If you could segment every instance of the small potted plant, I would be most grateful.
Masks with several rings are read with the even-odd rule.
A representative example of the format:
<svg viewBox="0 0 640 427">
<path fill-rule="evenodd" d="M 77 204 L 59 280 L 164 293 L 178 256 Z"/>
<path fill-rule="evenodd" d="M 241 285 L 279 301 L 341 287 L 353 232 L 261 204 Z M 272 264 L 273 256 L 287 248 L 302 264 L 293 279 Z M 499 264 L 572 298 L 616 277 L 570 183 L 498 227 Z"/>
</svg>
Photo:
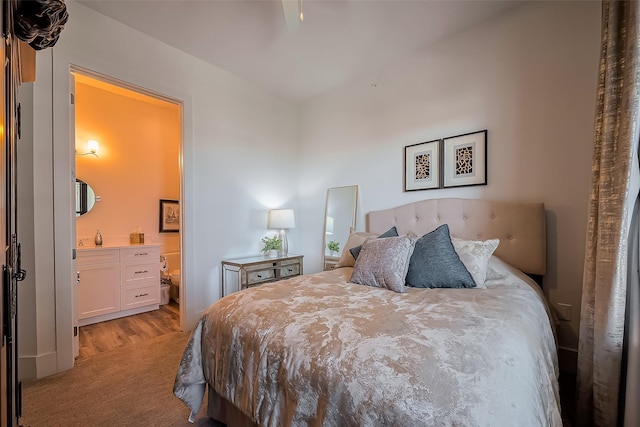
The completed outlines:
<svg viewBox="0 0 640 427">
<path fill-rule="evenodd" d="M 279 235 L 275 235 L 271 237 L 263 237 L 261 241 L 264 245 L 262 251 L 262 252 L 270 257 L 276 257 L 278 253 L 282 247 L 282 240 L 277 236 Z"/>
<path fill-rule="evenodd" d="M 330 252 L 331 255 L 333 256 L 337 254 L 339 252 L 340 248 L 340 244 L 338 241 L 332 240 L 327 243 L 327 247 Z"/>
</svg>

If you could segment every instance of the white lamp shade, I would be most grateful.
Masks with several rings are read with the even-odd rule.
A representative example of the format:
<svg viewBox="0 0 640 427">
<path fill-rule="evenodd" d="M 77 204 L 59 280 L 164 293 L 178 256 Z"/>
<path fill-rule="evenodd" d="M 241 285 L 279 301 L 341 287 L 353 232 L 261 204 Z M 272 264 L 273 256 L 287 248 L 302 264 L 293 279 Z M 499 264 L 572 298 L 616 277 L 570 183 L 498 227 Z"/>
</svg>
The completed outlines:
<svg viewBox="0 0 640 427">
<path fill-rule="evenodd" d="M 295 220 L 294 213 L 293 209 L 274 209 L 269 211 L 268 224 L 268 228 L 277 229 L 286 229 L 295 228 Z"/>
</svg>

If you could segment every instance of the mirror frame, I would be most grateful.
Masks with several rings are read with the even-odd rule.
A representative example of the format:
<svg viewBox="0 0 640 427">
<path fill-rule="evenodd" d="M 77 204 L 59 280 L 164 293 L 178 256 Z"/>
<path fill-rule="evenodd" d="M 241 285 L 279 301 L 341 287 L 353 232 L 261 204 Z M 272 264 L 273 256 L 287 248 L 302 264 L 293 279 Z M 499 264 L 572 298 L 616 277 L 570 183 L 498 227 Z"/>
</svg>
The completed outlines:
<svg viewBox="0 0 640 427">
<path fill-rule="evenodd" d="M 327 270 L 329 265 L 335 265 L 340 258 L 341 253 L 344 249 L 344 247 L 340 248 L 340 252 L 337 257 L 327 256 L 326 252 L 327 238 L 327 220 L 329 209 L 329 203 L 331 192 L 331 190 L 336 190 L 353 189 L 354 192 L 353 197 L 353 207 L 351 215 L 351 223 L 350 228 L 355 231 L 356 227 L 357 210 L 358 198 L 358 185 L 351 185 L 349 186 L 331 187 L 327 189 L 327 191 L 323 221 L 324 223 L 322 245 L 322 270 Z M 348 234 L 345 240 L 344 244 L 348 238 Z"/>
<path fill-rule="evenodd" d="M 76 203 L 75 210 L 76 218 L 80 217 L 87 214 L 89 212 L 95 207 L 95 203 L 99 200 L 98 199 L 92 187 L 85 181 L 79 178 L 76 178 Z M 85 185 L 87 194 L 83 198 L 83 194 L 79 192 L 78 185 Z M 89 197 L 89 191 L 92 195 L 92 197 Z"/>
</svg>

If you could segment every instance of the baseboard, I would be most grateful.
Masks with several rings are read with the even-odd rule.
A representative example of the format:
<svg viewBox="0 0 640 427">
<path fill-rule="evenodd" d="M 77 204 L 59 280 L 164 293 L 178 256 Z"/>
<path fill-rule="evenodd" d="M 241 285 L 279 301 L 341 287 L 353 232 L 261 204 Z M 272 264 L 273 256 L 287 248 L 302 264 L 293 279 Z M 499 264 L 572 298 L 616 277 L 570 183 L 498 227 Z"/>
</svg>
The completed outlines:
<svg viewBox="0 0 640 427">
<path fill-rule="evenodd" d="M 35 356 L 20 356 L 18 359 L 18 374 L 20 380 L 29 380 L 42 378 L 54 374 L 58 372 L 57 361 L 57 352 L 53 352 Z"/>
<path fill-rule="evenodd" d="M 559 367 L 561 372 L 565 372 L 576 375 L 577 371 L 577 365 L 578 351 L 575 349 L 571 349 L 563 347 L 558 347 L 558 357 Z"/>
<path fill-rule="evenodd" d="M 37 376 L 37 364 L 35 356 L 20 356 L 18 359 L 18 377 L 20 381 L 35 379 Z"/>
<path fill-rule="evenodd" d="M 119 311 L 112 313 L 96 316 L 79 320 L 78 323 L 79 327 L 90 325 L 96 323 L 107 321 L 129 316 L 159 309 L 159 304 L 152 304 L 131 309 Z"/>
</svg>

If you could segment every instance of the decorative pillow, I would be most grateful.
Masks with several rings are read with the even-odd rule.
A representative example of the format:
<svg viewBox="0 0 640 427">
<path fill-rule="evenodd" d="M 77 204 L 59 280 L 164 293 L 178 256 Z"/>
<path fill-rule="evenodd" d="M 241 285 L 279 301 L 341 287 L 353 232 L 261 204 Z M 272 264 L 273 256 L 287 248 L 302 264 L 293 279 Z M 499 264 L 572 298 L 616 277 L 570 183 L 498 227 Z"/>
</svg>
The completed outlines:
<svg viewBox="0 0 640 427">
<path fill-rule="evenodd" d="M 356 254 L 355 256 L 351 253 L 351 249 L 358 247 L 357 253 L 359 253 L 361 247 L 365 240 L 372 238 L 381 237 L 398 236 L 395 226 L 379 236 L 377 234 L 364 232 L 357 232 L 351 231 L 351 232 L 342 252 L 338 262 L 334 268 L 345 267 L 353 267 L 355 262 Z M 396 233 L 394 234 L 387 234 L 389 233 Z"/>
<path fill-rule="evenodd" d="M 393 227 L 376 237 L 381 238 L 394 237 L 399 235 L 395 226 L 394 225 Z M 352 248 L 348 250 L 356 261 L 358 257 L 362 247 L 362 245 L 357 246 L 353 247 Z"/>
<path fill-rule="evenodd" d="M 410 259 L 414 249 L 416 237 L 407 235 L 380 239 L 372 238 L 364 242 L 358 258 L 355 262 L 354 269 L 350 282 L 374 287 L 385 288 L 402 294 L 406 290 L 404 285 Z"/>
<path fill-rule="evenodd" d="M 433 231 L 424 235 L 417 240 L 414 251 L 411 257 L 406 278 L 406 286 L 429 288 L 471 288 L 476 286 L 473 278 L 460 259 L 452 244 L 447 223 L 443 224 Z"/>
<path fill-rule="evenodd" d="M 341 254 L 341 256 L 337 263 L 336 262 L 335 268 L 346 267 L 354 267 L 355 260 L 349 250 L 350 249 L 356 246 L 361 245 L 369 238 L 374 238 L 378 236 L 374 233 L 360 232 L 356 232 L 352 231 L 350 234 Z"/>
<path fill-rule="evenodd" d="M 484 241 L 465 240 L 456 238 L 452 238 L 452 244 L 460 259 L 473 278 L 478 288 L 486 288 L 485 284 L 488 268 L 489 259 L 499 245 L 499 239 L 491 239 Z"/>
</svg>

